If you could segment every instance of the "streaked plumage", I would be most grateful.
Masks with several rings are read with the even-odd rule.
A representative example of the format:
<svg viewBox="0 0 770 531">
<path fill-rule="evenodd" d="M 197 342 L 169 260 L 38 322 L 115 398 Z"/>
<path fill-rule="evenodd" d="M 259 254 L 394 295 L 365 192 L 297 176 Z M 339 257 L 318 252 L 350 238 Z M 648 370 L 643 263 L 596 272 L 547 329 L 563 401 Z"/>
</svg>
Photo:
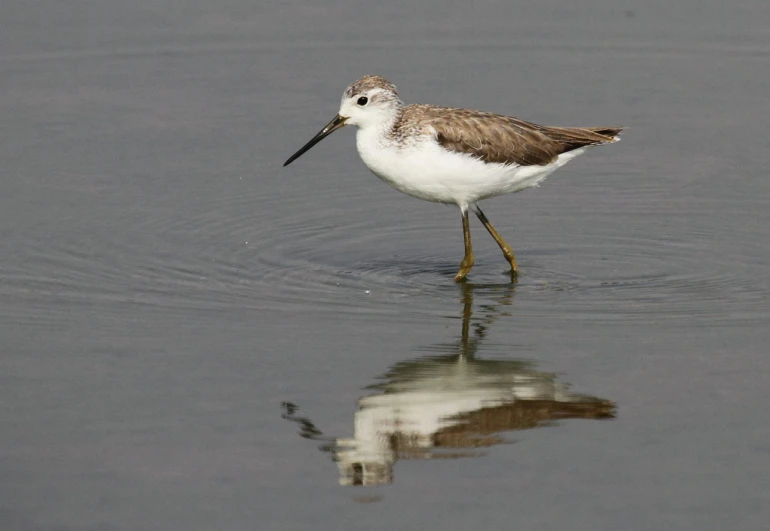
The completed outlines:
<svg viewBox="0 0 770 531">
<path fill-rule="evenodd" d="M 578 148 L 613 142 L 623 128 L 569 128 L 541 126 L 512 117 L 473 110 L 440 107 L 422 104 L 413 104 L 402 108 L 393 126 L 391 133 L 392 138 L 403 138 L 402 130 L 409 131 L 408 135 L 413 135 L 416 127 L 427 136 L 433 136 L 441 147 L 449 151 L 471 155 L 487 163 L 498 163 L 522 166 L 540 165 L 544 166 L 555 161 L 558 155 Z"/>
<path fill-rule="evenodd" d="M 456 204 L 462 212 L 466 254 L 455 280 L 459 281 L 465 278 L 473 263 L 467 212 L 473 210 L 498 243 L 510 264 L 515 278 L 517 267 L 513 252 L 482 213 L 476 202 L 490 197 L 519 191 L 536 185 L 552 172 L 590 147 L 617 141 L 623 127 L 597 127 L 583 128 L 542 126 L 513 117 L 472 110 L 440 107 L 422 104 L 403 105 L 394 84 L 379 76 L 364 76 L 345 89 L 338 115 L 320 132 L 283 165 L 289 164 L 329 134 L 345 125 L 358 125 L 357 147 L 362 160 L 373 173 L 403 193 L 428 201 Z"/>
</svg>

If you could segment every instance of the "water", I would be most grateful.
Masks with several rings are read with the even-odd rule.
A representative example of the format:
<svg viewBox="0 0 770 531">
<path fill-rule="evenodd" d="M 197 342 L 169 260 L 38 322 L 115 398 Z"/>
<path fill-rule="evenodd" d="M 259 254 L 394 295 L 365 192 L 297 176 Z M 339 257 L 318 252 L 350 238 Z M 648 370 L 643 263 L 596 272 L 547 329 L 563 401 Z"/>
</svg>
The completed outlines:
<svg viewBox="0 0 770 531">
<path fill-rule="evenodd" d="M 770 189 L 766 127 L 770 39 L 767 3 L 754 1 L 656 7 L 594 0 L 578 7 L 554 1 L 492 6 L 412 4 L 193 2 L 16 3 L 4 11 L 0 41 L 0 159 L 0 423 L 0 521 L 3 529 L 501 529 L 761 529 L 768 518 L 770 449 L 765 409 L 770 367 L 766 353 L 770 332 Z M 486 202 L 485 212 L 515 249 L 522 274 L 516 287 L 507 283 L 504 258 L 480 225 L 472 223 L 477 262 L 464 287 L 451 282 L 463 252 L 458 211 L 404 197 L 369 175 L 354 151 L 352 131 L 339 131 L 285 170 L 281 163 L 334 115 L 343 87 L 366 72 L 393 79 L 406 101 L 475 107 L 555 125 L 629 125 L 622 143 L 592 151 L 551 176 L 540 188 Z"/>
</svg>

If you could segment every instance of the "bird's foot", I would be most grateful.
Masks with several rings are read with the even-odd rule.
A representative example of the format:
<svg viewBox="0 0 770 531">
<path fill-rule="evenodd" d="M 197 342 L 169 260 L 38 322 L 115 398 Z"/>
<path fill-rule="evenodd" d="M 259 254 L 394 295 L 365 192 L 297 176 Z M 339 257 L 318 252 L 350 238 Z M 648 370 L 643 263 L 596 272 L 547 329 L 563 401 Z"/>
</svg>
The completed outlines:
<svg viewBox="0 0 770 531">
<path fill-rule="evenodd" d="M 458 272 L 454 278 L 455 282 L 461 282 L 464 280 L 474 264 L 474 258 L 466 256 L 461 263 L 460 267 Z"/>
<path fill-rule="evenodd" d="M 511 267 L 511 271 L 512 275 L 518 275 L 518 271 L 519 272 L 516 260 L 512 250 L 509 249 L 508 252 L 504 252 L 504 256 L 509 263 Z"/>
</svg>

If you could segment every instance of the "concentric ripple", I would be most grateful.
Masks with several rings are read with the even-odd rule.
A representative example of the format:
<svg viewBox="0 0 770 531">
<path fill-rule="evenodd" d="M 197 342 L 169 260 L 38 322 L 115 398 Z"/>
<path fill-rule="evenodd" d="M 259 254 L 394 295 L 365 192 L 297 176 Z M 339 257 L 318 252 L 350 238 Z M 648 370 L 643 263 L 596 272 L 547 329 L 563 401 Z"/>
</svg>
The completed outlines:
<svg viewBox="0 0 770 531">
<path fill-rule="evenodd" d="M 6 296 L 34 298 L 38 303 L 147 305 L 172 311 L 244 308 L 277 311 L 309 310 L 360 313 L 443 313 L 439 301 L 457 291 L 453 279 L 462 251 L 456 212 L 392 196 L 393 207 L 385 208 L 381 198 L 368 196 L 372 183 L 303 192 L 278 190 L 267 193 L 238 189 L 214 198 L 200 197 L 187 209 L 174 208 L 174 198 L 159 199 L 142 209 L 94 211 L 91 218 L 74 217 L 60 220 L 66 234 L 51 226 L 48 240 L 26 242 L 24 266 L 5 268 L 0 289 Z M 539 230 L 521 233 L 501 227 L 517 251 L 522 272 L 514 292 L 517 311 L 528 316 L 611 321 L 622 319 L 657 321 L 669 319 L 696 319 L 709 326 L 717 322 L 766 320 L 769 314 L 767 266 L 761 256 L 762 231 L 705 230 L 697 205 L 663 223 L 641 213 L 625 214 L 623 224 L 614 222 L 621 213 L 606 210 L 567 229 L 552 218 L 537 219 Z M 510 282 L 502 256 L 481 228 L 474 227 L 477 261 L 468 281 L 477 286 L 503 285 Z"/>
</svg>

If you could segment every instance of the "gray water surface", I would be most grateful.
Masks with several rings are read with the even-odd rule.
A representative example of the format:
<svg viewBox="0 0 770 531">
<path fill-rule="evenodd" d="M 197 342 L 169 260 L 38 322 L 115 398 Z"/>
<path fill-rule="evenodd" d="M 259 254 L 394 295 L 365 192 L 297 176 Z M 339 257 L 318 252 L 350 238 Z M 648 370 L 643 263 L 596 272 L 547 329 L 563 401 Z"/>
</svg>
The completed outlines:
<svg viewBox="0 0 770 531">
<path fill-rule="evenodd" d="M 770 333 L 770 152 L 766 131 L 770 107 L 770 8 L 765 1 L 678 3 L 674 6 L 594 0 L 577 4 L 551 0 L 508 5 L 323 2 L 16 2 L 2 10 L 0 42 L 0 530 L 554 529 L 683 530 L 763 529 L 770 515 L 770 431 L 766 420 Z M 516 251 L 522 275 L 513 287 L 498 248 L 478 223 L 472 222 L 477 263 L 464 286 L 451 281 L 463 254 L 459 212 L 400 195 L 369 174 L 356 155 L 352 131 L 342 130 L 285 169 L 281 163 L 332 118 L 345 85 L 371 72 L 396 82 L 405 101 L 485 109 L 551 125 L 629 125 L 621 143 L 592 151 L 555 173 L 539 188 L 485 202 L 485 212 Z"/>
</svg>

